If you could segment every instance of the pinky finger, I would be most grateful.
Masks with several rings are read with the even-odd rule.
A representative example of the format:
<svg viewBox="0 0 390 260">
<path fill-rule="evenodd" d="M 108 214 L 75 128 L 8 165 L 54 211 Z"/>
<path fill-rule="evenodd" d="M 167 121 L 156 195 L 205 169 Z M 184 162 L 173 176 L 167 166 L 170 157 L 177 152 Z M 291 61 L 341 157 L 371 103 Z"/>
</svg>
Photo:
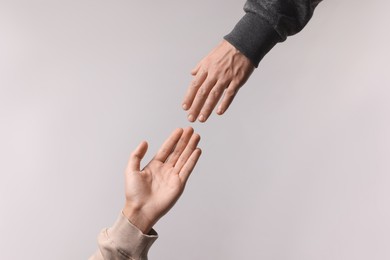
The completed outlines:
<svg viewBox="0 0 390 260">
<path fill-rule="evenodd" d="M 179 174 L 180 177 L 183 183 L 186 183 L 194 168 L 197 163 L 198 160 L 201 155 L 202 152 L 200 148 L 198 148 L 194 150 L 190 157 L 185 164 L 181 170 Z"/>
</svg>

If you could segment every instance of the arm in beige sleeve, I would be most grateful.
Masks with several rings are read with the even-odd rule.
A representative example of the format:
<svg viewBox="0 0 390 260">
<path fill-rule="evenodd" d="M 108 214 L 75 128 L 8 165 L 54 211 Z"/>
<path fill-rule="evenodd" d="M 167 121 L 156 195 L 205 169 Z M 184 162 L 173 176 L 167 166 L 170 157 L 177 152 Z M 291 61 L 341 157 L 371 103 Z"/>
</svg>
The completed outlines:
<svg viewBox="0 0 390 260">
<path fill-rule="evenodd" d="M 98 242 L 99 250 L 96 251 L 94 255 L 89 258 L 89 260 L 101 260 L 105 259 L 116 260 L 148 260 L 147 255 L 150 247 L 158 237 L 157 233 L 152 228 L 147 235 L 144 234 L 136 227 L 121 213 L 113 226 L 102 230 L 98 237 Z"/>
<path fill-rule="evenodd" d="M 152 228 L 162 216 L 163 216 L 172 208 L 183 192 L 187 181 L 193 170 L 201 154 L 201 150 L 197 146 L 200 140 L 200 136 L 194 133 L 193 128 L 189 127 L 184 129 L 180 128 L 175 130 L 165 142 L 157 153 L 149 163 L 143 168 L 141 168 L 141 161 L 147 152 L 148 146 L 147 142 L 141 142 L 140 144 L 131 155 L 125 171 L 125 204 L 121 214 L 116 222 L 111 228 L 105 229 L 101 232 L 98 238 L 99 249 L 94 255 L 90 257 L 90 260 L 122 260 L 126 259 L 137 260 L 147 260 L 147 254 L 150 247 L 157 238 L 157 234 Z"/>
</svg>

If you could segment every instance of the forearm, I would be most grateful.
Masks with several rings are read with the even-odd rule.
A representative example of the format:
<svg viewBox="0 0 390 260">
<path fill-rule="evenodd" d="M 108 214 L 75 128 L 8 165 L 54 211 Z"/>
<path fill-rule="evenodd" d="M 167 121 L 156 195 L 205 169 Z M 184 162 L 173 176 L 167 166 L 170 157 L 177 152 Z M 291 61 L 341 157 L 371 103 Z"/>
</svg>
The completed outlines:
<svg viewBox="0 0 390 260">
<path fill-rule="evenodd" d="M 119 260 L 131 259 L 134 260 L 147 260 L 148 251 L 151 246 L 158 237 L 157 233 L 153 229 L 146 235 L 144 234 L 135 226 L 122 214 L 118 218 L 114 225 L 110 228 L 102 230 L 98 237 L 98 244 L 99 248 L 94 255 L 89 258 L 89 260 L 104 260 L 102 259 Z"/>
<path fill-rule="evenodd" d="M 283 41 L 289 36 L 297 33 L 304 28 L 312 16 L 315 8 L 321 0 L 293 0 L 289 1 L 283 0 L 248 0 L 245 4 L 244 9 L 246 13 L 242 19 L 237 24 L 230 34 L 226 35 L 225 39 L 251 60 L 253 64 L 257 67 L 262 58 L 279 42 Z"/>
</svg>

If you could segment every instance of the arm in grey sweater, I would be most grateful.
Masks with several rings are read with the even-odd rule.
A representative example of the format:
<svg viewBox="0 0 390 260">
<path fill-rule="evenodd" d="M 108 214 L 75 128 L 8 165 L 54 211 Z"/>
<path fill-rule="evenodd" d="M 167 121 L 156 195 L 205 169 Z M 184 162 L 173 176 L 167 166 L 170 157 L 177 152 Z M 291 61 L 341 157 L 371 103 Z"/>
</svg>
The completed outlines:
<svg viewBox="0 0 390 260">
<path fill-rule="evenodd" d="M 303 29 L 312 16 L 315 8 L 321 0 L 248 0 L 244 7 L 246 13 L 229 34 L 224 37 L 225 40 L 220 44 L 198 63 L 191 73 L 194 77 L 188 88 L 182 104 L 184 110 L 188 111 L 188 121 L 193 122 L 197 119 L 201 122 L 205 122 L 216 107 L 216 114 L 222 115 L 227 110 L 237 94 L 239 90 L 245 83 L 261 60 L 277 43 L 285 40 L 288 36 L 296 33 Z"/>
<path fill-rule="evenodd" d="M 243 54 L 251 60 L 253 64 L 257 67 L 262 58 L 279 42 L 283 41 L 289 36 L 297 33 L 303 29 L 312 16 L 315 8 L 321 0 L 248 0 L 245 4 L 244 9 L 246 13 L 237 24 L 230 34 L 226 35 L 224 38 Z"/>
</svg>

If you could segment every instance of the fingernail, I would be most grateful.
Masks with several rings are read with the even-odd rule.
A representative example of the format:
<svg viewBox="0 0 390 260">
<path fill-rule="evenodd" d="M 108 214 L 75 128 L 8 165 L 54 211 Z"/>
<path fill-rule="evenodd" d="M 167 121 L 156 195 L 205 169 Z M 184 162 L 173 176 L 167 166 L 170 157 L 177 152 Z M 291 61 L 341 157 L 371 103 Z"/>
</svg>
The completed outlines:
<svg viewBox="0 0 390 260">
<path fill-rule="evenodd" d="M 194 116 L 190 114 L 189 116 L 188 114 L 188 120 L 191 122 L 195 121 L 194 120 Z"/>
<path fill-rule="evenodd" d="M 204 115 L 200 115 L 198 119 L 200 122 L 204 122 L 205 120 L 205 116 Z"/>
<path fill-rule="evenodd" d="M 182 107 L 184 110 L 187 110 L 188 108 L 187 104 L 183 104 Z"/>
<path fill-rule="evenodd" d="M 222 114 L 223 113 L 222 108 L 218 108 L 217 112 L 218 114 Z"/>
</svg>

